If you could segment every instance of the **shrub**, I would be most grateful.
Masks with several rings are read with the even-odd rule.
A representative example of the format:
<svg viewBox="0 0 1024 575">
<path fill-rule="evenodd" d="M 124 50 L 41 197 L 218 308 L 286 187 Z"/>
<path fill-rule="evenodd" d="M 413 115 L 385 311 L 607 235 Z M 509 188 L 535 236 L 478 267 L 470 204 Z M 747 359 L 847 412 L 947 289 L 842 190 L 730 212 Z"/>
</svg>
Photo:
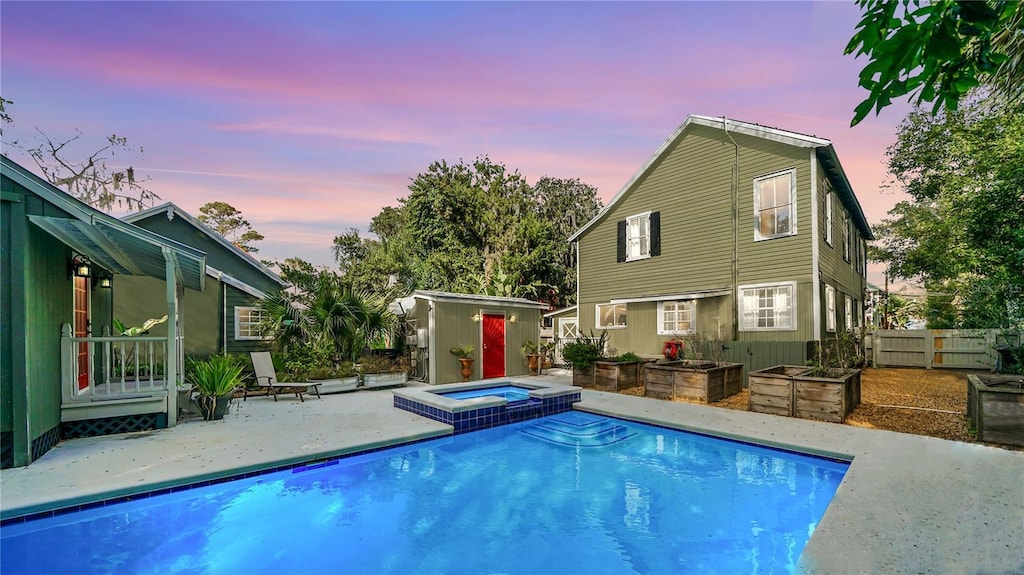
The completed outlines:
<svg viewBox="0 0 1024 575">
<path fill-rule="evenodd" d="M 586 370 L 596 362 L 604 357 L 604 351 L 608 336 L 606 331 L 601 334 L 600 338 L 596 338 L 591 331 L 590 336 L 580 336 L 564 346 L 562 353 L 563 359 L 575 369 Z"/>
<path fill-rule="evenodd" d="M 634 362 L 638 362 L 642 359 L 636 354 L 632 352 L 626 352 L 626 353 L 619 355 L 616 359 L 617 362 L 623 363 Z"/>
</svg>

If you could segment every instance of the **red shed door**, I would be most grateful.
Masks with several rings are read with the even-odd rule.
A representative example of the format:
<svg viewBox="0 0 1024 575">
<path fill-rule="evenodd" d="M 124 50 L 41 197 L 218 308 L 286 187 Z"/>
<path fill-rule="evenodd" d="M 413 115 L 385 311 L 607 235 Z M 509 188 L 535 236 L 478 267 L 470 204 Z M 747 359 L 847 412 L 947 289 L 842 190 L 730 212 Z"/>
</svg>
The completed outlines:
<svg viewBox="0 0 1024 575">
<path fill-rule="evenodd" d="M 482 378 L 487 378 L 505 377 L 505 319 L 503 315 L 483 314 L 482 357 Z"/>
</svg>

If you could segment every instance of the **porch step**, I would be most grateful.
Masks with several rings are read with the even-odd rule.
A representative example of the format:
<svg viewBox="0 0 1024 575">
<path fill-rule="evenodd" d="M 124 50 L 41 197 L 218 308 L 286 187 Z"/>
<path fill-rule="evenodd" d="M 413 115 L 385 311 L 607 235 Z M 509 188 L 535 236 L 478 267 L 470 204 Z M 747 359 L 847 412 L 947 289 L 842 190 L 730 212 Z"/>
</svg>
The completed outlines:
<svg viewBox="0 0 1024 575">
<path fill-rule="evenodd" d="M 572 412 L 568 412 L 539 421 L 521 430 L 526 435 L 557 444 L 578 447 L 603 447 L 632 437 L 635 432 L 611 419 Z"/>
</svg>

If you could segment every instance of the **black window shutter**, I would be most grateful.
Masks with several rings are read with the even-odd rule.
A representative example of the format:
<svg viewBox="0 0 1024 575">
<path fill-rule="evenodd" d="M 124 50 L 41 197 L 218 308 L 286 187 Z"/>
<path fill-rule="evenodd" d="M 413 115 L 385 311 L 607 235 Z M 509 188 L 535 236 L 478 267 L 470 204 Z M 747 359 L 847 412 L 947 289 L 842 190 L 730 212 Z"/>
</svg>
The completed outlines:
<svg viewBox="0 0 1024 575">
<path fill-rule="evenodd" d="M 660 212 L 654 212 L 650 214 L 650 254 L 652 257 L 661 255 L 660 224 Z"/>
<path fill-rule="evenodd" d="M 626 221 L 622 220 L 617 223 L 617 262 L 622 262 L 626 261 Z"/>
</svg>

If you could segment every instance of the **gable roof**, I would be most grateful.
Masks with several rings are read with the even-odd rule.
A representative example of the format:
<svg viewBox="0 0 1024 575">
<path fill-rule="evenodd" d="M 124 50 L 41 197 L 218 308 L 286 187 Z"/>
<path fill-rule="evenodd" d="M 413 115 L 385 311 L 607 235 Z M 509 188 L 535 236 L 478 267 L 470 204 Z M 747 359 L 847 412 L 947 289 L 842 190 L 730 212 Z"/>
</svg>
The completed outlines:
<svg viewBox="0 0 1024 575">
<path fill-rule="evenodd" d="M 701 126 L 754 137 L 802 148 L 812 148 L 843 203 L 851 213 L 852 220 L 864 237 L 869 240 L 875 239 L 839 161 L 831 141 L 817 137 L 722 117 L 713 117 L 697 115 L 690 115 L 661 145 L 600 212 L 567 239 L 571 242 L 575 241 L 605 217 L 612 207 L 631 191 L 653 168 L 658 161 L 676 142 L 682 138 L 691 126 Z"/>
<path fill-rule="evenodd" d="M 179 217 L 192 226 L 226 249 L 259 272 L 283 287 L 289 286 L 290 284 L 264 265 L 258 260 L 219 234 L 190 214 L 172 202 L 168 202 L 160 205 L 124 216 L 122 220 L 134 223 L 161 215 L 166 216 L 169 220 L 175 217 Z"/>
<path fill-rule="evenodd" d="M 93 262 L 114 273 L 130 275 L 145 275 L 162 279 L 166 277 L 166 256 L 174 261 L 178 276 L 177 281 L 189 288 L 202 292 L 205 285 L 206 253 L 111 216 L 88 205 L 46 181 L 4 155 L 0 155 L 2 174 L 72 217 L 47 216 L 31 214 L 27 216 L 30 222 L 81 254 L 88 256 Z"/>
</svg>

